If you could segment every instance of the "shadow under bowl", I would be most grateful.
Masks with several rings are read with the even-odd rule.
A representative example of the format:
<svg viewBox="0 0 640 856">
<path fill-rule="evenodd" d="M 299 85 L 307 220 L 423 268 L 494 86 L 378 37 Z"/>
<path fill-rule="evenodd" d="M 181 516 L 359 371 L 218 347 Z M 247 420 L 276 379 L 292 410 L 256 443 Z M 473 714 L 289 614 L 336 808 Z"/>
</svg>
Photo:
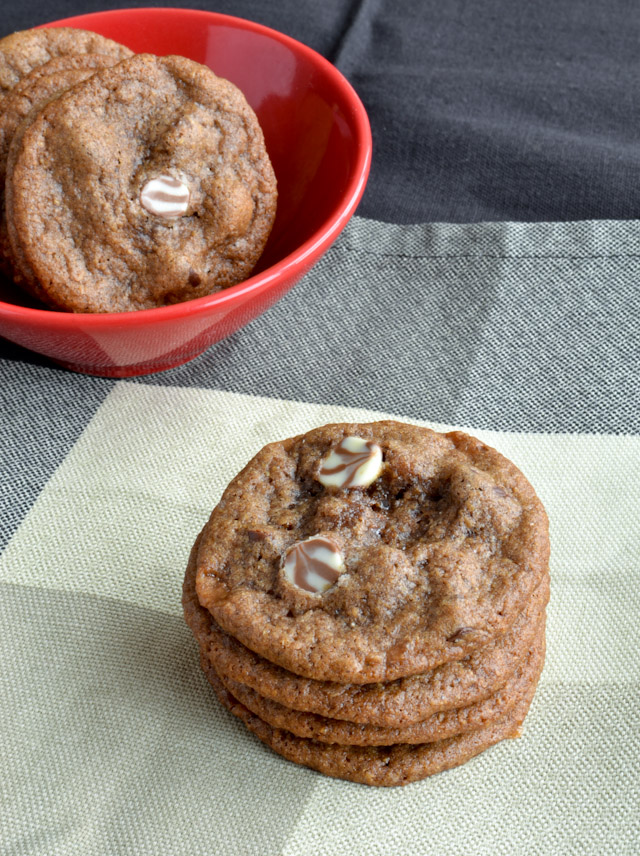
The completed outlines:
<svg viewBox="0 0 640 856">
<path fill-rule="evenodd" d="M 278 32 L 249 21 L 209 12 L 183 9 L 143 8 L 100 12 L 56 21 L 45 26 L 69 26 L 94 31 L 127 45 L 137 53 L 179 54 L 204 64 L 239 87 L 258 116 L 278 182 L 278 206 L 276 219 L 265 250 L 250 279 L 212 295 L 170 306 L 125 313 L 98 314 L 58 312 L 43 308 L 8 281 L 0 281 L 0 335 L 75 371 L 104 376 L 125 377 L 162 371 L 189 361 L 266 310 L 296 284 L 332 244 L 351 217 L 364 191 L 371 161 L 371 135 L 367 114 L 355 91 L 335 67 L 310 48 Z"/>
</svg>

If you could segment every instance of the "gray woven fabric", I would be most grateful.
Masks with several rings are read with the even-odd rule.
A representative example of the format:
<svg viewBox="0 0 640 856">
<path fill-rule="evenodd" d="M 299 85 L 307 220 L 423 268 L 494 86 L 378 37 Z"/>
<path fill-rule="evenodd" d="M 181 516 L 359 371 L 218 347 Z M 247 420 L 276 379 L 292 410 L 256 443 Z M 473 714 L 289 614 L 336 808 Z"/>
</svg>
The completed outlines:
<svg viewBox="0 0 640 856">
<path fill-rule="evenodd" d="M 640 226 L 635 222 L 588 222 L 564 224 L 505 224 L 393 226 L 354 217 L 340 239 L 312 273 L 266 315 L 193 362 L 169 373 L 169 380 L 152 375 L 140 381 L 207 386 L 247 393 L 385 409 L 417 418 L 507 430 L 629 432 L 640 431 L 640 339 L 638 283 L 640 279 Z"/>
<path fill-rule="evenodd" d="M 640 450 L 636 303 L 637 223 L 604 223 L 398 227 L 355 219 L 323 261 L 286 298 L 242 331 L 182 368 L 146 378 L 118 382 L 72 375 L 54 367 L 6 359 L 0 365 L 5 404 L 0 426 L 6 496 L 0 517 L 6 544 L 0 557 L 0 853 L 15 856 L 182 854 L 309 856 L 320 853 L 361 854 L 636 854 L 640 831 L 637 809 L 640 753 L 636 711 L 640 694 Z M 181 617 L 180 586 L 190 546 L 228 481 L 264 443 L 334 420 L 371 420 L 387 415 L 468 429 L 515 461 L 534 484 L 551 517 L 552 557 L 547 662 L 522 739 L 504 742 L 458 769 L 401 789 L 371 789 L 321 776 L 273 755 L 218 705 L 199 669 L 196 647 Z"/>
<path fill-rule="evenodd" d="M 55 469 L 59 465 L 114 383 L 97 378 L 91 378 L 27 363 L 0 361 L 0 493 L 0 549 L 4 546 Z"/>
</svg>

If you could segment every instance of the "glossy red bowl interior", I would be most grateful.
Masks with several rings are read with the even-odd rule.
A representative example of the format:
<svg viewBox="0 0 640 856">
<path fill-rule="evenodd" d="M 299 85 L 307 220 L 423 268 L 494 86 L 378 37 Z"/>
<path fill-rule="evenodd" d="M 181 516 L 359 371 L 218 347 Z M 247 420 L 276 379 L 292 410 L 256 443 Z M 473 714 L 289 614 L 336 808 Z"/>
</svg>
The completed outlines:
<svg viewBox="0 0 640 856">
<path fill-rule="evenodd" d="M 0 335 L 73 370 L 93 374 L 123 377 L 160 371 L 184 363 L 253 319 L 286 293 L 330 246 L 351 217 L 364 190 L 370 166 L 371 136 L 366 112 L 350 84 L 328 61 L 306 46 L 278 32 L 245 20 L 198 10 L 152 8 L 119 10 L 84 15 L 53 22 L 46 26 L 70 26 L 95 31 L 129 46 L 136 52 L 183 55 L 209 66 L 214 72 L 239 86 L 258 116 L 278 181 L 278 212 L 269 242 L 251 278 L 217 294 L 176 305 L 134 312 L 93 315 L 64 313 L 41 308 L 11 283 L 3 282 L 0 293 Z"/>
</svg>

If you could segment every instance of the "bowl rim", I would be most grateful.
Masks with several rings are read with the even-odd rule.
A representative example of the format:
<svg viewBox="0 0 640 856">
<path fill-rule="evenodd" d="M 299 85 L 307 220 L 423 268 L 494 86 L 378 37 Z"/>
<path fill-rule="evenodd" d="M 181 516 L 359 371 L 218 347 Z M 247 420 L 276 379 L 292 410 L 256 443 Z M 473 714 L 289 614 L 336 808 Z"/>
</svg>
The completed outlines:
<svg viewBox="0 0 640 856">
<path fill-rule="evenodd" d="M 100 328 L 135 326 L 142 322 L 171 322 L 210 310 L 219 310 L 229 303 L 239 302 L 266 289 L 276 280 L 291 275 L 300 268 L 304 272 L 319 252 L 333 242 L 351 217 L 363 193 L 371 165 L 372 137 L 368 115 L 355 89 L 338 69 L 318 52 L 301 42 L 277 30 L 244 18 L 206 10 L 174 7 L 123 7 L 121 8 L 71 16 L 38 25 L 35 29 L 56 26 L 73 26 L 74 22 L 83 21 L 83 29 L 90 29 L 91 19 L 118 17 L 122 15 L 152 13 L 159 16 L 179 14 L 189 17 L 205 18 L 213 23 L 260 33 L 282 43 L 305 58 L 324 73 L 332 82 L 339 103 L 354 128 L 357 143 L 354 164 L 342 198 L 332 209 L 321 226 L 302 244 L 283 258 L 260 273 L 219 292 L 173 305 L 125 312 L 103 313 L 74 313 L 19 305 L 0 300 L 0 317 L 58 329 L 73 328 L 81 318 L 83 327 Z"/>
</svg>

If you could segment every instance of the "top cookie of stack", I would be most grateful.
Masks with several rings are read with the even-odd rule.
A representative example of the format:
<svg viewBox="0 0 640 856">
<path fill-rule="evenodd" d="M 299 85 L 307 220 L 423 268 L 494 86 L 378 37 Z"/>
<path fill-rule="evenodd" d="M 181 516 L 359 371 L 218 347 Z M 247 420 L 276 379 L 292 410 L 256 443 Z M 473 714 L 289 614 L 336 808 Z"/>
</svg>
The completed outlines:
<svg viewBox="0 0 640 856">
<path fill-rule="evenodd" d="M 183 57 L 134 56 L 129 49 L 93 33 L 67 28 L 49 28 L 16 33 L 0 41 L 0 187 L 3 194 L 0 242 L 3 269 L 23 288 L 52 308 L 78 312 L 114 312 L 156 307 L 204 296 L 247 278 L 261 254 L 275 218 L 277 194 L 275 178 L 257 119 L 240 91 L 208 68 Z"/>
<path fill-rule="evenodd" d="M 333 775 L 378 785 L 403 784 L 462 762 L 498 740 L 515 733 L 526 715 L 544 660 L 544 611 L 548 597 L 548 525 L 543 507 L 521 472 L 493 449 L 462 433 L 439 434 L 427 429 L 393 422 L 330 426 L 264 448 L 229 485 L 192 554 L 184 585 L 185 616 L 201 646 L 203 666 L 223 702 L 266 742 L 287 757 Z"/>
</svg>

